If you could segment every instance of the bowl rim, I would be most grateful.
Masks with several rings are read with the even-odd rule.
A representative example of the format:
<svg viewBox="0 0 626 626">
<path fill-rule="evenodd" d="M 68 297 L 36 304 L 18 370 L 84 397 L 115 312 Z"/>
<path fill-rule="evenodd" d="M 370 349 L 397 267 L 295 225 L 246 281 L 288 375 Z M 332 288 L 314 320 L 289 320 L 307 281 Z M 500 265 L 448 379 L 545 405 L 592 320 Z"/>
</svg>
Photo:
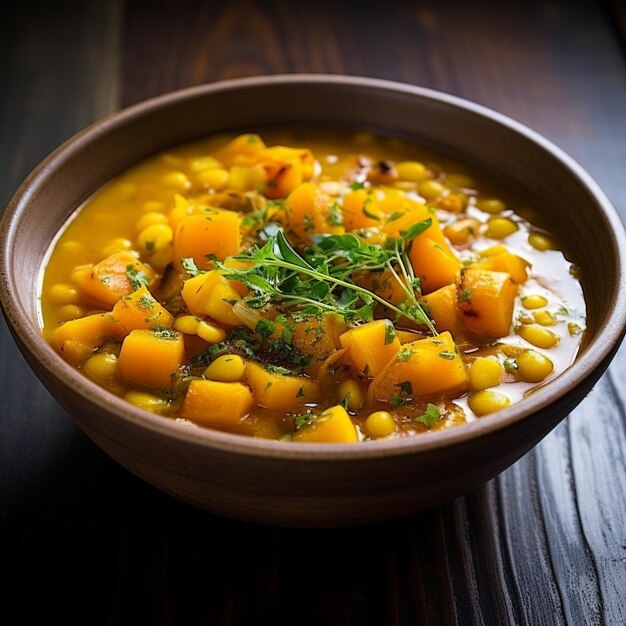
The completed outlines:
<svg viewBox="0 0 626 626">
<path fill-rule="evenodd" d="M 9 202 L 0 223 L 0 241 L 4 242 L 0 263 L 0 301 L 11 330 L 18 336 L 25 349 L 50 371 L 58 383 L 132 425 L 147 429 L 156 434 L 231 453 L 298 461 L 367 460 L 416 454 L 461 444 L 509 427 L 556 403 L 566 395 L 568 389 L 573 388 L 610 359 L 622 340 L 626 326 L 626 289 L 619 288 L 626 273 L 626 232 L 617 211 L 601 188 L 582 166 L 551 141 L 513 118 L 461 97 L 428 88 L 395 81 L 339 74 L 275 74 L 218 81 L 168 92 L 142 101 L 108 115 L 70 137 L 39 163 L 21 184 Z M 615 265 L 620 278 L 605 314 L 606 322 L 570 367 L 547 384 L 541 391 L 493 415 L 480 418 L 457 428 L 425 432 L 415 436 L 349 444 L 333 443 L 302 443 L 263 439 L 190 425 L 137 408 L 92 382 L 66 362 L 45 340 L 40 328 L 34 324 L 13 294 L 17 291 L 11 269 L 11 252 L 20 221 L 36 188 L 68 157 L 112 129 L 155 111 L 181 102 L 215 93 L 292 84 L 338 85 L 391 92 L 439 102 L 488 119 L 526 138 L 548 153 L 582 183 L 593 196 L 607 221 L 617 254 Z"/>
</svg>

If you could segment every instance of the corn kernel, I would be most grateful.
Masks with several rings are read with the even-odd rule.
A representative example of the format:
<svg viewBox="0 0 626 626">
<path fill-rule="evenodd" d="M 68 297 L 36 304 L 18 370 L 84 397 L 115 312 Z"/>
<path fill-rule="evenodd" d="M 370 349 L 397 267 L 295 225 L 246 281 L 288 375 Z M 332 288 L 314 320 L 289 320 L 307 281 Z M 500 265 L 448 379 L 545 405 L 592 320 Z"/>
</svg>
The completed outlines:
<svg viewBox="0 0 626 626">
<path fill-rule="evenodd" d="M 198 172 L 211 168 L 217 168 L 221 165 L 218 160 L 211 156 L 203 156 L 194 159 L 190 161 L 190 166 L 193 172 Z"/>
<path fill-rule="evenodd" d="M 170 246 L 162 248 L 151 254 L 149 258 L 149 262 L 152 267 L 158 271 L 162 272 L 166 267 L 166 266 L 173 261 L 173 256 L 174 256 L 172 248 Z"/>
<path fill-rule="evenodd" d="M 177 317 L 174 321 L 174 329 L 175 329 L 184 334 L 194 335 L 197 334 L 198 325 L 200 320 L 194 316 L 190 315 L 182 315 L 184 316 Z"/>
<path fill-rule="evenodd" d="M 446 189 L 444 185 L 434 180 L 425 180 L 418 185 L 418 194 L 428 201 L 433 200 L 442 194 Z"/>
<path fill-rule="evenodd" d="M 106 353 L 97 353 L 90 357 L 83 366 L 83 370 L 90 379 L 99 384 L 106 386 L 115 380 L 117 372 L 117 358 L 114 354 Z"/>
<path fill-rule="evenodd" d="M 144 213 L 155 212 L 162 212 L 165 207 L 164 203 L 159 201 L 147 201 L 142 204 L 141 209 Z"/>
<path fill-rule="evenodd" d="M 536 383 L 545 379 L 553 370 L 553 363 L 548 357 L 534 350 L 525 350 L 516 358 L 517 366 L 517 370 L 520 376 L 524 381 Z"/>
<path fill-rule="evenodd" d="M 497 217 L 495 218 L 490 218 L 487 223 L 487 228 L 485 234 L 489 237 L 496 239 L 503 239 L 518 230 L 517 224 L 513 221 L 507 218 L 501 218 Z"/>
<path fill-rule="evenodd" d="M 164 176 L 161 180 L 162 184 L 173 189 L 181 191 L 185 190 L 190 187 L 191 184 L 187 176 L 183 172 L 177 171 L 172 171 Z"/>
<path fill-rule="evenodd" d="M 426 179 L 429 174 L 428 170 L 423 163 L 415 161 L 405 161 L 397 164 L 397 169 L 398 175 L 401 180 L 413 182 L 420 182 Z"/>
<path fill-rule="evenodd" d="M 158 414 L 163 414 L 167 412 L 170 406 L 168 401 L 164 399 L 149 393 L 140 391 L 130 391 L 124 395 L 124 399 L 128 402 L 142 409 Z"/>
<path fill-rule="evenodd" d="M 357 381 L 350 379 L 348 379 L 339 384 L 337 388 L 337 398 L 338 402 L 344 404 L 346 408 L 353 411 L 357 411 L 362 408 L 365 402 L 365 398 L 361 387 Z"/>
<path fill-rule="evenodd" d="M 511 404 L 510 399 L 504 394 L 492 391 L 481 390 L 470 395 L 468 401 L 469 408 L 473 411 L 475 415 L 479 417 L 498 411 L 507 407 Z"/>
<path fill-rule="evenodd" d="M 70 254 L 77 253 L 83 250 L 83 244 L 77 241 L 71 240 L 65 242 L 61 245 L 60 250 L 65 254 Z"/>
<path fill-rule="evenodd" d="M 469 369 L 469 379 L 471 387 L 475 390 L 481 390 L 499 385 L 501 381 L 503 370 L 502 365 L 495 358 L 479 357 L 471 365 Z"/>
<path fill-rule="evenodd" d="M 390 413 L 386 411 L 376 411 L 368 416 L 365 422 L 365 428 L 372 437 L 385 437 L 395 432 L 397 428 L 395 421 Z"/>
<path fill-rule="evenodd" d="M 108 256 L 115 253 L 123 251 L 128 251 L 132 249 L 132 242 L 125 238 L 113 238 L 102 250 L 103 256 Z"/>
<path fill-rule="evenodd" d="M 85 315 L 85 310 L 81 307 L 74 304 L 68 304 L 63 306 L 59 310 L 59 316 L 61 320 L 65 321 L 69 320 L 76 319 Z"/>
<path fill-rule="evenodd" d="M 531 246 L 540 251 L 550 250 L 554 249 L 554 243 L 552 239 L 548 236 L 544 234 L 536 232 L 531 232 L 528 237 L 528 241 Z"/>
<path fill-rule="evenodd" d="M 497 214 L 503 212 L 507 207 L 501 200 L 493 198 L 485 198 L 477 201 L 476 206 L 481 210 L 488 213 L 493 214 Z"/>
<path fill-rule="evenodd" d="M 263 167 L 259 165 L 250 167 L 232 166 L 230 169 L 228 184 L 231 187 L 242 191 L 255 189 L 257 185 L 266 182 L 266 173 Z"/>
<path fill-rule="evenodd" d="M 198 323 L 196 334 L 201 338 L 211 344 L 219 343 L 226 338 L 226 332 L 221 328 L 213 324 L 207 322 L 203 320 Z"/>
<path fill-rule="evenodd" d="M 81 281 L 83 276 L 87 273 L 92 271 L 93 265 L 91 264 L 87 264 L 83 265 L 76 266 L 72 271 L 71 276 L 71 281 L 75 284 L 79 284 Z"/>
<path fill-rule="evenodd" d="M 48 296 L 50 300 L 57 304 L 72 304 L 76 302 L 78 298 L 78 292 L 76 288 L 71 285 L 63 283 L 59 283 L 51 286 L 48 290 Z"/>
<path fill-rule="evenodd" d="M 536 309 L 544 307 L 548 304 L 548 300 L 544 296 L 538 295 L 530 295 L 522 298 L 522 305 L 527 309 Z"/>
<path fill-rule="evenodd" d="M 173 239 L 173 231 L 171 227 L 163 223 L 156 223 L 143 229 L 137 237 L 137 243 L 140 249 L 144 250 L 150 253 L 167 247 Z"/>
<path fill-rule="evenodd" d="M 235 382 L 241 380 L 244 374 L 246 365 L 244 360 L 239 355 L 227 354 L 219 357 L 212 362 L 204 371 L 204 377 L 211 380 L 222 382 Z"/>
<path fill-rule="evenodd" d="M 153 211 L 146 213 L 136 222 L 135 227 L 136 232 L 140 232 L 146 228 L 155 224 L 167 224 L 168 220 L 166 215 L 161 212 Z"/>
<path fill-rule="evenodd" d="M 212 189 L 219 190 L 225 188 L 229 180 L 229 175 L 228 171 L 222 168 L 214 167 L 212 168 L 203 170 L 197 173 L 196 179 L 199 183 L 207 186 Z"/>
<path fill-rule="evenodd" d="M 533 312 L 533 316 L 535 321 L 539 324 L 543 326 L 552 326 L 557 323 L 557 319 L 555 315 L 551 312 L 547 310 L 542 310 Z"/>
<path fill-rule="evenodd" d="M 559 341 L 559 337 L 554 332 L 542 327 L 534 325 L 528 325 L 518 329 L 517 333 L 524 339 L 535 346 L 543 349 L 547 349 L 556 345 Z"/>
</svg>

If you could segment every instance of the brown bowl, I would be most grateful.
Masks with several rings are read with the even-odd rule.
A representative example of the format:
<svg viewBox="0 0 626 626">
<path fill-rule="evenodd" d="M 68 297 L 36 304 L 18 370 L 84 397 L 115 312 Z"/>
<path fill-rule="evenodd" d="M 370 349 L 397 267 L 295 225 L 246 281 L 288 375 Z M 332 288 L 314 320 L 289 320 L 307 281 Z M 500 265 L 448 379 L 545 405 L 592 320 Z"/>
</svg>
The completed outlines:
<svg viewBox="0 0 626 626">
<path fill-rule="evenodd" d="M 621 280 L 626 273 L 624 228 L 608 199 L 585 171 L 546 139 L 507 117 L 458 98 L 412 86 L 363 78 L 316 75 L 292 75 L 244 79 L 202 86 L 168 94 L 133 106 L 101 121 L 70 139 L 40 164 L 15 193 L 1 223 L 3 247 L 0 265 L 0 291 L 2 307 L 16 341 L 35 373 L 80 426 L 100 447 L 132 472 L 166 492 L 204 509 L 242 519 L 282 525 L 348 525 L 405 515 L 459 496 L 506 469 L 539 441 L 583 399 L 607 367 L 621 342 L 626 324 L 626 292 Z M 207 429 L 194 428 L 145 412 L 106 392 L 69 366 L 43 339 L 38 320 L 37 277 L 51 242 L 72 212 L 103 184 L 141 159 L 180 143 L 216 133 L 259 129 L 268 125 L 320 124 L 373 129 L 434 145 L 541 195 L 571 256 L 582 263 L 582 281 L 588 307 L 588 337 L 575 364 L 533 396 L 503 411 L 460 427 L 408 438 L 360 444 L 298 444 L 254 439 Z"/>
</svg>

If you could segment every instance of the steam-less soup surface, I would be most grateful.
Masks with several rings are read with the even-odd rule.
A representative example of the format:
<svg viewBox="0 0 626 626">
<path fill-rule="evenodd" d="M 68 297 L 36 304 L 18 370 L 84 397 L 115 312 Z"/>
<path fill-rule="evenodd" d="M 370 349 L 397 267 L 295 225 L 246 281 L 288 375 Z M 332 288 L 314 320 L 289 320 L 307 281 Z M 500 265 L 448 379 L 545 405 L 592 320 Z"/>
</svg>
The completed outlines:
<svg viewBox="0 0 626 626">
<path fill-rule="evenodd" d="M 467 167 L 408 143 L 366 135 L 266 133 L 211 138 L 162 153 L 126 171 L 90 199 L 71 219 L 53 247 L 43 277 L 41 304 L 44 335 L 68 362 L 102 387 L 144 409 L 198 427 L 214 428 L 258 437 L 307 442 L 348 442 L 406 436 L 458 425 L 506 408 L 563 371 L 575 358 L 584 330 L 585 306 L 576 272 L 549 232 L 536 227 L 538 207 Z"/>
</svg>

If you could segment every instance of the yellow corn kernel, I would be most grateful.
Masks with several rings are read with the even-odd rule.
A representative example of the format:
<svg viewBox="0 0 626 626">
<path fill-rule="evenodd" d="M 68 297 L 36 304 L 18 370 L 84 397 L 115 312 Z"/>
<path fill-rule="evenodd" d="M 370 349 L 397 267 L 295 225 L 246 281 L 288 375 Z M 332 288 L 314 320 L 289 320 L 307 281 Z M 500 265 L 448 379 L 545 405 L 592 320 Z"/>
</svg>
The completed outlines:
<svg viewBox="0 0 626 626">
<path fill-rule="evenodd" d="M 132 243 L 129 239 L 121 238 L 115 238 L 108 243 L 102 250 L 103 256 L 109 256 L 118 252 L 124 251 L 128 251 L 132 249 Z"/>
<path fill-rule="evenodd" d="M 436 198 L 442 194 L 446 189 L 444 185 L 434 180 L 425 180 L 418 185 L 418 194 L 427 200 L 432 200 Z"/>
<path fill-rule="evenodd" d="M 544 296 L 538 295 L 530 295 L 522 297 L 522 305 L 527 309 L 536 309 L 544 307 L 548 304 L 548 300 Z"/>
<path fill-rule="evenodd" d="M 219 357 L 212 362 L 205 370 L 203 375 L 207 379 L 222 382 L 235 382 L 241 380 L 245 372 L 246 365 L 244 359 L 237 355 L 227 354 Z"/>
<path fill-rule="evenodd" d="M 140 391 L 130 391 L 124 395 L 124 399 L 128 402 L 142 409 L 158 414 L 163 414 L 167 412 L 170 406 L 168 401 L 164 399 L 149 393 Z"/>
<path fill-rule="evenodd" d="M 144 250 L 150 253 L 167 247 L 173 239 L 173 230 L 169 225 L 162 223 L 156 223 L 144 228 L 139 234 L 137 238 L 137 243 L 140 249 Z"/>
<path fill-rule="evenodd" d="M 517 370 L 520 376 L 524 381 L 536 383 L 545 379 L 553 370 L 553 363 L 548 357 L 534 350 L 525 350 L 516 358 L 517 366 Z"/>
<path fill-rule="evenodd" d="M 203 170 L 197 173 L 196 179 L 199 183 L 215 190 L 221 190 L 225 188 L 229 180 L 229 175 L 228 171 L 222 168 L 215 167 Z"/>
<path fill-rule="evenodd" d="M 50 300 L 56 304 L 71 304 L 76 302 L 78 298 L 78 292 L 76 288 L 71 285 L 62 283 L 58 283 L 51 286 L 48 290 L 48 296 Z"/>
<path fill-rule="evenodd" d="M 535 232 L 531 232 L 528 237 L 528 241 L 531 246 L 540 251 L 550 250 L 554 249 L 554 243 L 552 239 L 548 235 L 541 233 Z"/>
<path fill-rule="evenodd" d="M 365 428 L 370 435 L 377 438 L 387 436 L 395 432 L 397 428 L 394 418 L 388 411 L 376 411 L 368 416 L 365 422 Z"/>
<path fill-rule="evenodd" d="M 264 168 L 260 165 L 256 165 L 251 167 L 239 166 L 232 166 L 229 173 L 228 184 L 231 187 L 242 191 L 255 189 L 260 184 L 266 182 L 266 173 Z"/>
<path fill-rule="evenodd" d="M 487 228 L 485 234 L 489 237 L 496 239 L 504 239 L 519 229 L 516 223 L 510 219 L 506 218 L 494 217 L 496 218 L 490 218 L 487 223 Z"/>
<path fill-rule="evenodd" d="M 416 161 L 405 161 L 397 164 L 396 168 L 400 179 L 405 181 L 418 182 L 424 181 L 428 177 L 429 173 L 425 165 Z"/>
<path fill-rule="evenodd" d="M 365 397 L 361 388 L 358 382 L 352 379 L 348 379 L 339 384 L 337 388 L 337 401 L 342 404 L 348 409 L 353 411 L 357 411 L 362 408 L 365 402 Z"/>
<path fill-rule="evenodd" d="M 510 399 L 504 394 L 492 391 L 481 390 L 470 395 L 468 401 L 469 408 L 473 411 L 475 415 L 479 417 L 498 411 L 507 407 L 511 404 Z"/>
<path fill-rule="evenodd" d="M 135 227 L 136 232 L 140 232 L 150 226 L 157 224 L 167 224 L 168 220 L 166 215 L 161 212 L 153 211 L 146 213 L 136 222 Z"/>
<path fill-rule="evenodd" d="M 85 315 L 85 310 L 81 307 L 74 304 L 68 304 L 63 306 L 59 310 L 59 316 L 61 320 L 65 321 L 69 320 L 76 319 Z"/>
<path fill-rule="evenodd" d="M 163 272 L 167 265 L 173 261 L 173 249 L 169 246 L 158 250 L 150 255 L 149 260 L 149 264 L 155 269 L 160 272 Z"/>
<path fill-rule="evenodd" d="M 493 214 L 497 214 L 503 212 L 507 207 L 501 200 L 493 198 L 485 198 L 477 201 L 476 206 L 481 210 L 488 213 Z"/>
<path fill-rule="evenodd" d="M 226 338 L 226 332 L 220 327 L 202 320 L 198 324 L 196 334 L 201 338 L 211 344 L 219 343 Z"/>
<path fill-rule="evenodd" d="M 469 378 L 470 384 L 473 389 L 478 391 L 490 387 L 494 387 L 500 384 L 503 371 L 502 365 L 495 358 L 481 357 L 474 360 L 469 369 Z"/>
<path fill-rule="evenodd" d="M 554 332 L 542 327 L 534 325 L 526 325 L 528 326 L 523 326 L 517 330 L 518 335 L 533 345 L 543 349 L 547 349 L 556 345 L 559 341 L 559 337 Z"/>
<path fill-rule="evenodd" d="M 117 372 L 117 358 L 114 354 L 106 353 L 97 353 L 90 357 L 83 366 L 83 370 L 90 379 L 101 385 L 106 386 L 115 380 Z"/>
<path fill-rule="evenodd" d="M 164 176 L 161 180 L 162 184 L 173 189 L 181 191 L 185 190 L 189 188 L 191 184 L 187 176 L 183 172 L 177 171 L 172 171 Z"/>
<path fill-rule="evenodd" d="M 557 319 L 555 315 L 551 312 L 547 310 L 542 310 L 533 312 L 533 316 L 535 321 L 539 324 L 543 326 L 552 326 L 557 323 Z"/>
<path fill-rule="evenodd" d="M 573 337 L 579 335 L 583 333 L 583 329 L 580 325 L 573 322 L 569 322 L 567 326 L 569 334 Z"/>
<path fill-rule="evenodd" d="M 77 241 L 71 240 L 65 242 L 60 246 L 60 250 L 64 253 L 69 254 L 77 253 L 83 250 L 83 244 Z"/>
<path fill-rule="evenodd" d="M 173 325 L 175 329 L 184 334 L 195 335 L 197 334 L 198 327 L 200 320 L 194 316 L 190 315 L 183 315 L 175 319 Z"/>
<path fill-rule="evenodd" d="M 211 168 L 216 168 L 220 167 L 220 162 L 212 156 L 203 156 L 194 159 L 190 161 L 190 166 L 193 172 L 198 172 Z"/>
</svg>

